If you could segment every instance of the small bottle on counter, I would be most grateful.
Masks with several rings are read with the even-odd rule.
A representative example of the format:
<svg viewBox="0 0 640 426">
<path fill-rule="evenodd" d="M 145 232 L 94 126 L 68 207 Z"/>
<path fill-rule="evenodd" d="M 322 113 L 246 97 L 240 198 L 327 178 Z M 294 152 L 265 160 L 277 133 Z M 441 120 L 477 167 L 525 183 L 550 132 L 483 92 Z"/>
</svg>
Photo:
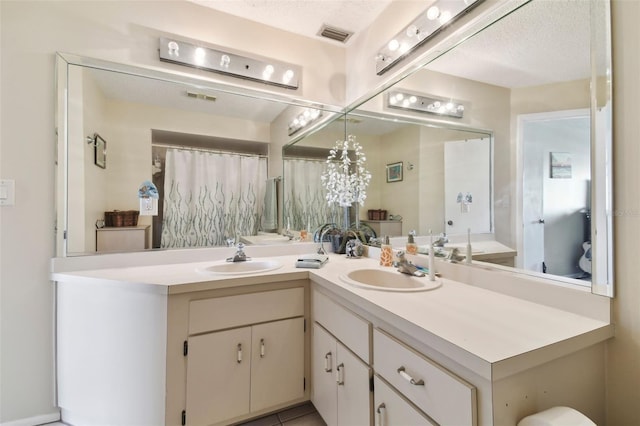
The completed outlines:
<svg viewBox="0 0 640 426">
<path fill-rule="evenodd" d="M 409 254 L 413 254 L 413 255 L 417 254 L 418 248 L 418 247 L 414 240 L 414 234 L 409 232 L 408 239 L 406 246 L 406 253 Z"/>
<path fill-rule="evenodd" d="M 380 257 L 380 265 L 388 267 L 392 266 L 393 262 L 393 251 L 389 241 L 389 237 L 385 236 L 384 242 L 381 246 Z"/>
</svg>

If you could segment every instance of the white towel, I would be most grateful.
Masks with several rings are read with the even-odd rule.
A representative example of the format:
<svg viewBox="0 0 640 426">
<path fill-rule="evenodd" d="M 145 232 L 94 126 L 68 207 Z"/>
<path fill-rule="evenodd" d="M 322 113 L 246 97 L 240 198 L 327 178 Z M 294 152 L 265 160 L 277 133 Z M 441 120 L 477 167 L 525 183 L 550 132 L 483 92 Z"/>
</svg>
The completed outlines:
<svg viewBox="0 0 640 426">
<path fill-rule="evenodd" d="M 269 231 L 276 230 L 278 226 L 277 217 L 277 178 L 270 178 L 266 180 L 266 185 L 264 201 L 264 207 L 261 227 L 262 231 Z"/>
</svg>

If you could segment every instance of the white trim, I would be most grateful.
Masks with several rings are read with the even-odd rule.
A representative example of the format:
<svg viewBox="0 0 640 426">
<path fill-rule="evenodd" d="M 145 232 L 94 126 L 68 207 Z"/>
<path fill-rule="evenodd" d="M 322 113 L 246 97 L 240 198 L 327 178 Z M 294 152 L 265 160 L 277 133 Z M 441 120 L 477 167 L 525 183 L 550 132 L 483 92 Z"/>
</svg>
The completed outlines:
<svg viewBox="0 0 640 426">
<path fill-rule="evenodd" d="M 61 422 L 61 415 L 59 410 L 56 410 L 55 412 L 27 418 L 15 420 L 7 422 L 0 423 L 0 426 L 33 426 L 56 422 Z"/>
<path fill-rule="evenodd" d="M 523 190 L 524 144 L 522 128 L 524 124 L 528 122 L 566 119 L 580 117 L 590 117 L 590 108 L 583 108 L 581 109 L 563 110 L 538 113 L 518 114 L 517 116 L 516 139 L 517 143 L 516 150 L 516 177 L 517 181 L 516 188 L 516 210 L 515 225 L 516 249 L 518 254 L 516 257 L 516 267 L 526 273 L 528 272 L 523 269 L 523 255 L 524 251 L 523 234 Z"/>
</svg>

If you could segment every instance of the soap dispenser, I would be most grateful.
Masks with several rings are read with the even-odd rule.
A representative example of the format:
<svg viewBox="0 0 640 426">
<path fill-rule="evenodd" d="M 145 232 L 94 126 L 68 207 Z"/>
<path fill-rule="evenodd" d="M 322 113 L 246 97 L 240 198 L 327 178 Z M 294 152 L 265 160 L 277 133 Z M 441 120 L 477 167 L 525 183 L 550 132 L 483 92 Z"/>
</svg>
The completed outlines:
<svg viewBox="0 0 640 426">
<path fill-rule="evenodd" d="M 408 236 L 408 240 L 406 246 L 406 253 L 414 255 L 417 254 L 418 247 L 414 240 L 414 232 L 416 231 L 411 231 Z"/>
<path fill-rule="evenodd" d="M 384 242 L 381 246 L 380 259 L 380 265 L 388 267 L 392 266 L 393 260 L 393 253 L 392 248 L 389 241 L 389 237 L 385 236 Z"/>
</svg>

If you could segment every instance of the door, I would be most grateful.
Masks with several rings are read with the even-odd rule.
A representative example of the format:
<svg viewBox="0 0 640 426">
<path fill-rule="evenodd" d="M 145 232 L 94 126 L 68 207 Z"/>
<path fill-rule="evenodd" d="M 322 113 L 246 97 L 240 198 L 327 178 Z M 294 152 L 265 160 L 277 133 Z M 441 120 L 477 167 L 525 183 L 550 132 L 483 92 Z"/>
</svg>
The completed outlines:
<svg viewBox="0 0 640 426">
<path fill-rule="evenodd" d="M 488 233 L 492 231 L 491 220 L 491 142 L 489 138 L 458 141 L 449 141 L 444 144 L 444 158 L 445 168 L 444 179 L 445 201 L 445 229 L 448 234 L 465 234 L 469 228 L 474 233 Z"/>
<path fill-rule="evenodd" d="M 251 413 L 276 405 L 304 397 L 304 319 L 300 317 L 252 326 L 251 387 Z"/>
<path fill-rule="evenodd" d="M 377 426 L 410 425 L 414 426 L 425 425 L 436 425 L 426 417 L 392 389 L 384 382 L 376 376 L 374 379 L 375 383 L 375 391 L 374 414 Z"/>
<path fill-rule="evenodd" d="M 214 424 L 241 415 L 246 414 L 249 410 L 250 380 L 250 363 L 251 327 L 242 328 L 206 334 L 189 338 L 189 350 L 187 362 L 186 402 L 187 424 L 192 425 Z"/>
<path fill-rule="evenodd" d="M 369 366 L 362 361 L 342 344 L 337 343 L 337 361 L 336 368 L 337 400 L 338 426 L 365 425 L 371 425 L 371 402 L 370 379 L 371 375 Z"/>
<path fill-rule="evenodd" d="M 312 386 L 311 399 L 318 412 L 327 424 L 327 426 L 333 426 L 337 425 L 337 393 L 335 377 L 335 368 L 337 359 L 336 348 L 337 342 L 331 335 L 314 321 L 312 329 L 311 373 Z"/>
<path fill-rule="evenodd" d="M 589 228 L 591 159 L 590 154 L 590 120 L 587 109 L 524 115 L 519 119 L 519 130 L 522 155 L 522 269 L 574 277 L 580 275 L 579 260 L 584 253 L 583 244 L 591 238 Z"/>
</svg>

